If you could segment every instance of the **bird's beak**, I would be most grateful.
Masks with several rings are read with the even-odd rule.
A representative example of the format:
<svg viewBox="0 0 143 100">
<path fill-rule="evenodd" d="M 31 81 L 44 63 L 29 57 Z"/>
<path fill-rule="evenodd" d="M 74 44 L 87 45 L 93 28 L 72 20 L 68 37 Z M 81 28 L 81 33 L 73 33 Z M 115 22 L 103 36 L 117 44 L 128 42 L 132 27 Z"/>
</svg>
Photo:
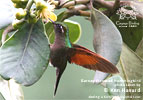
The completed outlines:
<svg viewBox="0 0 143 100">
<path fill-rule="evenodd" d="M 51 24 L 55 24 L 55 22 L 49 18 L 48 19 L 53 23 Z"/>
</svg>

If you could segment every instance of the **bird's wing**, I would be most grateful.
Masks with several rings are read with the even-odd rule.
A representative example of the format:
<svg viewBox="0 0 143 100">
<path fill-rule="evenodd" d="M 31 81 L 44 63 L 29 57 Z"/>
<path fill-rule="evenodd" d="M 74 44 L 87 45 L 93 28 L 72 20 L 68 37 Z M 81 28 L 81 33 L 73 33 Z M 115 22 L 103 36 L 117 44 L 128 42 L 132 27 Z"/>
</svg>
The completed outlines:
<svg viewBox="0 0 143 100">
<path fill-rule="evenodd" d="M 73 48 L 69 48 L 68 51 L 68 59 L 69 63 L 74 63 L 76 64 L 92 70 L 97 70 L 107 73 L 117 73 L 119 72 L 117 68 L 110 62 L 101 56 L 91 51 L 84 47 L 77 45 L 73 45 Z"/>
</svg>

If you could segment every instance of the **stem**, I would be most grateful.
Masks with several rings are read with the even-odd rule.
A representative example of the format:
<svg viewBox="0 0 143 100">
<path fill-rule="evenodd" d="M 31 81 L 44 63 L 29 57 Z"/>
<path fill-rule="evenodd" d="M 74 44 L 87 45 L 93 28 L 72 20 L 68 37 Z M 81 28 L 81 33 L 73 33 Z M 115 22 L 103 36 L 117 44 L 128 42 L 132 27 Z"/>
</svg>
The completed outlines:
<svg viewBox="0 0 143 100">
<path fill-rule="evenodd" d="M 7 34 L 12 31 L 14 30 L 12 26 L 13 25 L 9 25 L 4 31 L 2 34 L 2 41 L 1 39 L 2 45 L 3 45 L 6 39 Z"/>
<path fill-rule="evenodd" d="M 120 6 L 120 0 L 115 0 L 115 4 L 114 2 L 113 8 L 111 12 L 114 13 Z"/>
<path fill-rule="evenodd" d="M 28 11 L 29 11 L 34 1 L 33 0 L 29 0 L 27 4 L 25 9 Z"/>
</svg>

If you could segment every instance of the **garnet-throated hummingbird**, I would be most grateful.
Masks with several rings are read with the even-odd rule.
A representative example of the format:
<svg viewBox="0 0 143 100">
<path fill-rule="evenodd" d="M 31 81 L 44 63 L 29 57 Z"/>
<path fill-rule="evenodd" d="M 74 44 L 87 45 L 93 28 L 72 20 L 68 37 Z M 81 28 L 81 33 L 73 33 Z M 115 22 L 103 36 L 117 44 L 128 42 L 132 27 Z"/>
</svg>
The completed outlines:
<svg viewBox="0 0 143 100">
<path fill-rule="evenodd" d="M 93 70 L 98 70 L 107 73 L 117 73 L 119 72 L 117 68 L 110 62 L 101 56 L 91 51 L 84 47 L 74 44 L 71 43 L 69 37 L 68 28 L 64 23 L 58 22 L 53 22 L 51 19 L 51 21 L 53 24 L 54 25 L 55 37 L 54 43 L 50 46 L 50 61 L 53 66 L 56 67 L 56 78 L 57 76 L 55 87 L 54 95 L 56 94 L 57 88 L 61 77 L 66 67 L 67 63 L 67 62 L 72 63 L 74 63 L 83 67 Z"/>
</svg>

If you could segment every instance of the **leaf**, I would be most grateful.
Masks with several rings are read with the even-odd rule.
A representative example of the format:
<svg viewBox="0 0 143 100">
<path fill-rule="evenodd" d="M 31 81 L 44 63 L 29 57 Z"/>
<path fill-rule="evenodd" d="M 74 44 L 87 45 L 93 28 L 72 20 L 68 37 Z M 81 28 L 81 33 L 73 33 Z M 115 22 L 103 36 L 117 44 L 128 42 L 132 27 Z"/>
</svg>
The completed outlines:
<svg viewBox="0 0 143 100">
<path fill-rule="evenodd" d="M 1 42 L 3 30 L 1 28 L 0 33 L 0 47 L 2 43 Z"/>
<path fill-rule="evenodd" d="M 0 3 L 0 15 L 1 13 L 0 18 L 0 29 L 1 29 L 9 24 L 11 24 L 14 19 L 14 14 L 16 10 L 14 7 L 12 2 L 10 1 L 12 0 L 1 0 Z"/>
<path fill-rule="evenodd" d="M 125 88 L 125 85 L 124 80 L 118 75 L 114 75 L 116 76 L 113 76 L 108 79 L 104 81 L 104 83 L 106 87 L 107 90 L 108 88 L 108 93 L 109 95 L 115 97 L 113 96 L 118 96 L 122 99 L 120 100 L 124 100 L 123 96 L 124 98 L 125 96 L 125 90 L 124 92 Z"/>
<path fill-rule="evenodd" d="M 12 79 L 8 81 L 3 79 L 0 77 L 0 92 L 3 96 L 5 99 L 6 100 L 24 100 L 24 97 L 22 89 L 20 85 L 18 84 Z"/>
<path fill-rule="evenodd" d="M 69 14 L 65 11 L 64 11 L 62 12 L 59 14 L 58 13 L 57 21 L 63 22 L 65 19 L 63 18 Z"/>
<path fill-rule="evenodd" d="M 69 30 L 69 34 L 70 40 L 72 43 L 76 43 L 79 39 L 81 35 L 81 28 L 79 23 L 69 20 L 65 20 L 64 23 L 68 26 Z M 54 42 L 55 34 L 53 33 L 49 36 L 49 40 L 51 44 Z M 53 25 L 52 24 L 52 26 L 53 26 Z"/>
<path fill-rule="evenodd" d="M 40 20 L 35 24 L 26 24 L 8 39 L 0 49 L 0 74 L 1 74 L 3 78 L 7 79 L 12 78 L 16 80 L 19 83 L 27 86 L 30 85 L 34 84 L 35 82 L 39 80 L 39 79 L 47 68 L 49 55 L 50 49 L 49 51 L 48 41 L 44 32 L 44 28 L 41 20 Z"/>
<path fill-rule="evenodd" d="M 142 39 L 138 46 L 136 50 L 136 52 L 138 55 L 139 56 L 142 58 L 143 61 L 143 39 Z"/>
<path fill-rule="evenodd" d="M 107 59 L 112 63 L 115 65 L 117 64 L 120 56 L 122 45 L 122 39 L 120 33 L 116 27 L 109 18 L 99 11 L 93 8 L 92 7 L 91 20 L 94 30 L 94 36 L 93 45 L 96 52 L 101 55 Z M 96 83 L 100 83 L 98 82 L 101 81 L 105 79 L 109 74 L 98 71 L 96 71 L 94 79 Z"/>
<path fill-rule="evenodd" d="M 140 11 L 143 11 L 142 7 L 137 7 L 142 9 L 137 9 L 135 7 L 133 7 L 134 9 L 133 10 L 132 9 L 131 10 L 126 9 L 124 7 L 121 8 L 124 9 L 126 11 L 126 13 L 124 13 L 122 12 L 122 13 L 120 13 L 119 14 L 117 13 L 112 16 L 111 19 L 114 22 L 118 29 L 118 28 L 121 34 L 124 42 L 134 51 L 134 52 L 142 39 L 143 36 L 142 25 L 143 26 L 143 19 L 139 19 L 139 18 L 138 19 L 136 15 L 130 16 L 129 14 L 126 14 L 130 12 L 132 12 L 132 13 L 137 13 L 138 14 Z M 119 10 L 117 10 L 117 12 L 120 11 L 120 9 Z M 122 16 L 122 19 L 119 18 Z M 134 9 L 136 9 L 134 12 Z M 136 10 L 139 10 L 136 12 Z M 141 4 L 140 6 L 142 6 Z M 133 12 L 132 11 L 133 11 Z"/>
<path fill-rule="evenodd" d="M 81 34 L 81 27 L 79 23 L 69 20 L 65 20 L 64 23 L 68 26 L 69 30 L 69 34 L 70 40 L 72 43 L 76 43 L 80 38 Z"/>
<path fill-rule="evenodd" d="M 142 80 L 143 72 L 142 74 L 143 69 L 142 71 L 143 67 L 143 60 L 139 59 L 141 58 L 137 56 L 134 51 L 131 50 L 127 45 L 123 44 L 123 47 L 120 59 L 120 61 L 117 66 L 118 66 L 120 73 L 120 75 L 124 78 L 122 79 L 126 80 L 127 87 L 125 88 L 130 89 L 136 89 L 138 91 L 140 88 L 141 92 L 128 92 L 127 91 L 126 96 L 140 96 L 140 98 L 136 98 L 136 100 L 141 100 L 143 93 L 142 95 L 143 91 L 143 87 L 142 89 L 143 83 L 143 78 Z M 133 99 L 129 98 L 129 99 L 126 100 L 134 100 L 134 97 Z M 134 85 L 136 86 L 133 86 Z"/>
</svg>

